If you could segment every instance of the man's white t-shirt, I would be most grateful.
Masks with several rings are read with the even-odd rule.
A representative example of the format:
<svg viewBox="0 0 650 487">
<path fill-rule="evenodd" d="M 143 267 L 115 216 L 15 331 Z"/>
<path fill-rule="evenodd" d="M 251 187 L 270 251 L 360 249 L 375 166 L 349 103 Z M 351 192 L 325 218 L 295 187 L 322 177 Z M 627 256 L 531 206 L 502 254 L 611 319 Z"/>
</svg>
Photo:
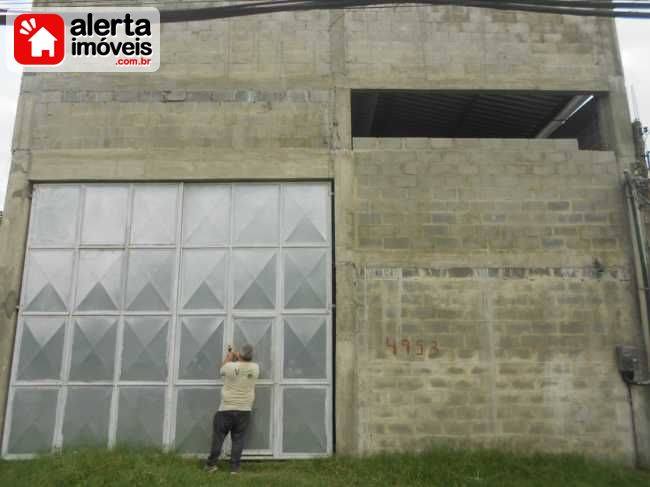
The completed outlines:
<svg viewBox="0 0 650 487">
<path fill-rule="evenodd" d="M 255 386 L 256 380 L 259 376 L 259 368 L 258 364 L 251 362 L 240 361 L 227 363 L 220 369 L 220 374 L 224 379 L 224 383 L 219 411 L 251 411 L 255 396 Z"/>
</svg>

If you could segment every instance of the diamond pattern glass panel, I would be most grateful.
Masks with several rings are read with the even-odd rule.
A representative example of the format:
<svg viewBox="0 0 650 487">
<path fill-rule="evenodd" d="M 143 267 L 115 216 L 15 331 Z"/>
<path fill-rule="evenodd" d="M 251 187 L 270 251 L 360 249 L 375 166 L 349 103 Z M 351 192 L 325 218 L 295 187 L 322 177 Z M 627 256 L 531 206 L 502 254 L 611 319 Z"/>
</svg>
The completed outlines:
<svg viewBox="0 0 650 487">
<path fill-rule="evenodd" d="M 73 265 L 73 256 L 72 251 L 39 251 L 35 250 L 30 252 L 27 276 L 26 289 L 24 298 L 25 312 L 66 312 L 68 307 L 70 288 Z"/>
<path fill-rule="evenodd" d="M 225 306 L 225 288 L 227 253 L 222 250 L 184 250 L 182 264 L 182 305 L 185 310 L 222 310 Z"/>
<path fill-rule="evenodd" d="M 323 379 L 327 378 L 326 369 L 327 339 L 327 318 L 323 316 L 293 316 L 284 318 L 284 377 L 300 379 Z"/>
<path fill-rule="evenodd" d="M 212 424 L 214 415 L 219 407 L 221 388 L 210 387 L 212 388 L 181 388 L 178 392 L 178 399 L 176 411 L 176 425 L 175 448 L 182 453 L 209 453 L 212 435 Z"/>
<path fill-rule="evenodd" d="M 243 185 L 234 187 L 234 243 L 239 244 L 262 244 L 277 243 L 278 239 L 278 185 Z"/>
<path fill-rule="evenodd" d="M 178 190 L 176 185 L 140 185 L 135 187 L 133 207 L 133 217 L 132 242 L 136 244 L 171 244 L 175 242 L 176 232 L 177 196 Z"/>
<path fill-rule="evenodd" d="M 239 349 L 247 342 L 254 346 L 254 361 L 260 365 L 260 378 L 245 446 L 248 453 L 287 457 L 324 454 L 330 447 L 331 421 L 325 416 L 330 403 L 330 256 L 331 248 L 330 191 L 328 183 L 258 183 L 99 184 L 37 185 L 32 213 L 8 407 L 7 440 L 3 454 L 34 453 L 60 447 L 107 446 L 110 438 L 129 445 L 177 448 L 184 453 L 207 454 L 212 434 L 212 418 L 219 406 L 222 383 L 218 369 L 228 343 Z M 229 452 L 229 438 L 223 450 Z"/>
<path fill-rule="evenodd" d="M 132 251 L 129 258 L 129 267 L 127 281 L 126 302 L 128 311 L 167 311 L 171 309 L 172 286 L 174 285 L 174 278 L 173 274 L 175 257 L 174 252 L 165 250 L 158 251 L 150 250 Z"/>
<path fill-rule="evenodd" d="M 87 446 L 106 447 L 108 443 L 108 433 L 109 419 L 112 391 L 112 387 L 72 387 L 68 390 L 65 410 L 63 428 L 63 447 L 80 446 Z"/>
<path fill-rule="evenodd" d="M 329 233 L 328 228 L 327 203 L 329 196 L 329 188 L 325 185 L 287 185 L 284 189 L 283 240 L 288 243 L 327 243 Z"/>
<path fill-rule="evenodd" d="M 258 249 L 254 250 L 239 250 L 233 252 L 233 265 L 232 269 L 234 284 L 234 304 L 236 309 L 274 309 L 276 298 L 276 254 L 273 250 Z"/>
<path fill-rule="evenodd" d="M 284 287 L 285 308 L 294 309 L 310 309 L 325 308 L 327 303 L 327 249 L 286 249 L 285 254 Z"/>
<path fill-rule="evenodd" d="M 35 246 L 44 245 L 48 246 L 57 245 L 73 245 L 76 233 L 80 189 L 76 186 L 44 186 L 37 189 L 37 199 L 31 232 L 31 245 Z"/>
<path fill-rule="evenodd" d="M 229 239 L 230 190 L 229 186 L 197 184 L 199 185 L 185 185 L 183 197 L 183 244 L 188 245 L 219 245 L 227 243 Z"/>
<path fill-rule="evenodd" d="M 184 316 L 181 320 L 181 334 L 179 379 L 208 380 L 214 380 L 218 378 L 218 369 L 223 359 L 223 345 L 224 317 L 207 316 L 195 317 Z"/>
<path fill-rule="evenodd" d="M 129 387 L 122 387 L 119 392 L 119 404 L 116 439 L 116 445 L 125 444 L 133 446 L 145 446 L 162 447 L 164 411 L 165 402 L 164 397 L 165 387 L 145 387 L 141 388 Z"/>
<path fill-rule="evenodd" d="M 272 400 L 272 392 L 270 387 L 257 387 L 255 393 L 255 402 L 254 402 L 249 426 L 246 432 L 244 444 L 246 450 L 267 450 L 271 449 L 270 440 Z"/>
<path fill-rule="evenodd" d="M 22 333 L 19 357 L 20 357 L 17 374 L 17 380 L 56 380 L 60 379 L 63 346 L 65 327 L 65 318 L 60 316 L 56 317 L 45 317 L 25 316 L 23 320 Z"/>
<path fill-rule="evenodd" d="M 105 311 L 117 311 L 121 305 L 122 270 L 123 251 L 80 251 L 79 272 L 77 287 L 77 310 L 98 312 Z"/>
<path fill-rule="evenodd" d="M 253 361 L 259 364 L 260 372 L 259 379 L 267 379 L 272 377 L 272 338 L 273 318 L 241 318 L 234 321 L 234 330 L 233 343 L 235 350 L 241 350 L 243 345 L 248 344 L 253 345 Z"/>
<path fill-rule="evenodd" d="M 115 351 L 117 331 L 117 317 L 87 317 L 81 318 L 77 317 L 74 321 L 74 331 L 70 375 L 70 381 L 97 381 L 104 380 L 109 381 L 113 380 Z"/>
<path fill-rule="evenodd" d="M 8 453 L 17 454 L 44 452 L 51 450 L 53 437 L 58 391 L 54 389 L 36 389 L 16 388 L 13 400 L 12 415 L 9 435 Z"/>
<path fill-rule="evenodd" d="M 327 452 L 327 437 L 325 420 L 326 416 L 326 388 L 284 388 L 283 393 L 283 418 L 282 422 L 283 432 L 283 453 L 308 453 L 321 454 Z"/>
<path fill-rule="evenodd" d="M 126 317 L 124 323 L 124 333 L 121 380 L 162 381 L 167 378 L 167 345 L 169 322 L 169 317 Z"/>
<path fill-rule="evenodd" d="M 126 223 L 129 190 L 128 186 L 91 186 L 86 186 L 81 235 L 82 243 L 87 244 L 124 244 Z"/>
</svg>

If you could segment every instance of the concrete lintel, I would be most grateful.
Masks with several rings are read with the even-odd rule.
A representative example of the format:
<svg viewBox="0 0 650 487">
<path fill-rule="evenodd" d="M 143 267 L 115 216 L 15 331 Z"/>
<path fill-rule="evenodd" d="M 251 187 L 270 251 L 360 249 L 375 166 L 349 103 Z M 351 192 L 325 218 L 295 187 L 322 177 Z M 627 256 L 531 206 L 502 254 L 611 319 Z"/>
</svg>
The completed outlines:
<svg viewBox="0 0 650 487">
<path fill-rule="evenodd" d="M 109 150 L 36 150 L 32 152 L 32 167 L 29 175 L 32 182 L 49 181 L 141 180 L 202 180 L 299 179 L 323 179 L 329 177 L 329 151 L 309 150 L 229 151 L 193 151 L 185 149 L 159 150 L 148 151 L 135 149 Z"/>
</svg>

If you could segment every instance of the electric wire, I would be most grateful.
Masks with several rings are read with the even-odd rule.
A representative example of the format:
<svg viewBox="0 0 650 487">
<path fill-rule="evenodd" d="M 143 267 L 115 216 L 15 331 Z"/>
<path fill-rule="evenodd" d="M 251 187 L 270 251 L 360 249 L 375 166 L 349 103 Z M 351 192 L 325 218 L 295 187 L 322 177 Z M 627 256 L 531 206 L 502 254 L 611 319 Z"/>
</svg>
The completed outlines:
<svg viewBox="0 0 650 487">
<path fill-rule="evenodd" d="M 293 1 L 279 1 L 271 2 L 267 1 L 234 3 L 221 0 L 185 0 L 181 2 L 167 2 L 163 0 L 121 1 L 99 0 L 68 0 L 58 0 L 39 7 L 73 7 L 104 6 L 108 7 L 117 6 L 129 6 L 134 7 L 143 6 L 151 6 L 181 8 L 189 4 L 207 4 L 227 6 L 242 6 L 272 4 L 278 5 L 288 3 L 304 3 L 299 0 Z M 530 4 L 542 6 L 572 7 L 579 8 L 602 8 L 610 10 L 618 8 L 643 9 L 650 8 L 650 3 L 646 0 L 624 1 L 613 0 L 609 1 L 605 0 L 491 0 L 495 3 L 510 4 Z M 16 7 L 34 7 L 33 2 L 27 1 L 19 1 L 15 2 L 0 2 L 0 8 L 9 10 Z M 371 3 L 427 3 L 412 0 L 406 1 L 395 0 L 391 2 L 368 2 Z M 329 0 L 310 0 L 314 3 L 327 4 Z M 339 0 L 338 4 L 346 2 Z M 221 5 L 226 3 L 230 5 Z"/>
<path fill-rule="evenodd" d="M 650 2 L 645 1 L 633 2 L 606 2 L 602 0 L 436 0 L 402 0 L 382 1 L 360 0 L 307 0 L 281 1 L 249 2 L 215 6 L 207 6 L 211 1 L 193 2 L 204 6 L 189 9 L 185 8 L 174 9 L 169 7 L 184 5 L 162 2 L 148 2 L 128 3 L 131 7 L 153 5 L 161 7 L 161 22 L 183 22 L 230 18 L 281 12 L 295 12 L 317 10 L 360 8 L 383 6 L 403 7 L 420 5 L 435 6 L 450 6 L 473 7 L 509 11 L 597 17 L 624 18 L 650 18 L 650 13 L 642 10 L 650 10 Z M 47 5 L 62 7 L 101 6 L 112 6 L 119 7 L 127 5 L 87 0 L 83 2 L 56 2 Z M 3 8 L 0 12 L 0 17 L 6 16 L 5 12 L 12 9 Z"/>
</svg>

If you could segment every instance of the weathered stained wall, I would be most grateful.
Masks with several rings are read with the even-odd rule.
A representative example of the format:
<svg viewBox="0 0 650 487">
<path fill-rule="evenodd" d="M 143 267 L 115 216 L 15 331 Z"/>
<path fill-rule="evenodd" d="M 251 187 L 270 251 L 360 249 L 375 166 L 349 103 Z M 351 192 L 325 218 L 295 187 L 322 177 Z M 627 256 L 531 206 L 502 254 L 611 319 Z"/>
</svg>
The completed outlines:
<svg viewBox="0 0 650 487">
<path fill-rule="evenodd" d="M 332 179 L 335 185 L 336 277 L 336 449 L 342 453 L 360 453 L 400 447 L 421 448 L 431 441 L 461 440 L 482 443 L 513 439 L 545 449 L 571 449 L 606 455 L 631 461 L 631 438 L 622 387 L 613 367 L 613 343 L 637 343 L 638 325 L 630 272 L 630 255 L 618 178 L 633 153 L 627 126 L 627 106 L 611 21 L 535 14 L 501 13 L 454 7 L 421 7 L 368 11 L 288 13 L 238 19 L 162 25 L 162 68 L 155 74 L 41 74 L 24 76 L 5 216 L 0 228 L 0 409 L 3 418 L 22 269 L 32 183 L 43 181 L 90 181 Z M 615 154 L 579 152 L 574 142 L 484 141 L 355 141 L 354 150 L 350 134 L 350 88 L 523 89 L 603 91 L 602 125 L 606 142 Z M 437 340 L 440 351 L 430 357 L 404 356 L 400 341 Z M 606 266 L 602 276 L 592 274 L 594 256 Z M 399 341 L 396 356 L 386 346 L 387 336 Z"/>
<path fill-rule="evenodd" d="M 345 16 L 347 67 L 350 82 L 383 86 L 386 76 L 410 85 L 417 83 L 443 85 L 451 88 L 496 87 L 500 89 L 530 86 L 580 86 L 596 85 L 607 79 L 616 64 L 615 56 L 611 49 L 608 21 L 527 13 L 451 8 L 434 9 L 416 7 L 408 8 L 354 11 Z"/>
<path fill-rule="evenodd" d="M 636 313 L 627 228 L 616 159 L 612 152 L 578 151 L 573 140 L 406 140 L 355 139 L 356 244 L 359 250 L 356 300 L 361 303 L 357 326 L 360 450 L 365 451 L 424 448 L 434 441 L 540 448 L 557 451 L 582 451 L 629 462 L 633 460 L 632 437 L 626 390 L 615 367 L 614 346 L 619 343 L 642 343 Z M 647 447 L 647 426 L 638 425 L 643 445 Z"/>
<path fill-rule="evenodd" d="M 226 149 L 244 149 L 293 147 L 298 148 L 327 148 L 329 144 L 330 120 L 330 90 L 283 90 L 279 91 L 222 89 L 217 90 L 131 91 L 118 92 L 56 91 L 42 93 L 35 114 L 38 120 L 32 135 L 32 148 L 36 150 L 81 149 L 106 149 L 135 148 L 147 150 L 186 147 L 201 149 L 219 148 Z"/>
</svg>

